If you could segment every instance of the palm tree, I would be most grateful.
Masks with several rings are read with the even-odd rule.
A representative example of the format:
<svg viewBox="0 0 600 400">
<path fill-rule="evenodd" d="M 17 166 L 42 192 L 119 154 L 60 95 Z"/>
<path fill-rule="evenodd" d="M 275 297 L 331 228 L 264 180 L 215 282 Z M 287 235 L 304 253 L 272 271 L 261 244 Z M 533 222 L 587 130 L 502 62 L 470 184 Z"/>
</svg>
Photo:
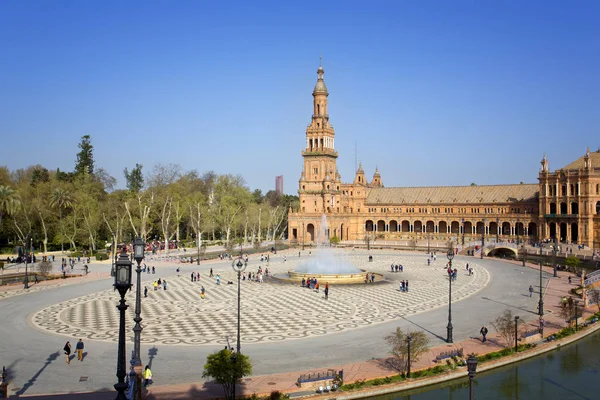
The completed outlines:
<svg viewBox="0 0 600 400">
<path fill-rule="evenodd" d="M 59 212 L 59 218 L 61 229 L 61 251 L 64 252 L 62 237 L 64 234 L 62 222 L 62 209 L 66 209 L 72 207 L 73 203 L 73 200 L 70 193 L 66 190 L 62 188 L 58 187 L 53 190 L 50 201 L 50 206 L 54 208 L 58 208 Z"/>
<path fill-rule="evenodd" d="M 0 228 L 2 224 L 2 218 L 4 214 L 8 215 L 12 215 L 16 211 L 20 204 L 20 199 L 18 195 L 15 190 L 7 186 L 0 185 Z"/>
</svg>

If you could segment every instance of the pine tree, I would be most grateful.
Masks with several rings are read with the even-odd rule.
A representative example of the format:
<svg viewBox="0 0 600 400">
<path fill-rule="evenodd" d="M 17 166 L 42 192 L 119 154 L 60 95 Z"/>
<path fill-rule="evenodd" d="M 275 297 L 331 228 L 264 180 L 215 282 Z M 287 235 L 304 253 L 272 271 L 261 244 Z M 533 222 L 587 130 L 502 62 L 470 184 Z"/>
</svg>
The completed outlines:
<svg viewBox="0 0 600 400">
<path fill-rule="evenodd" d="M 93 175 L 94 169 L 93 151 L 93 147 L 91 144 L 91 137 L 88 135 L 84 135 L 81 139 L 81 143 L 77 146 L 81 149 L 77 156 L 76 165 L 74 171 L 75 175 L 79 175 L 86 174 Z"/>
</svg>

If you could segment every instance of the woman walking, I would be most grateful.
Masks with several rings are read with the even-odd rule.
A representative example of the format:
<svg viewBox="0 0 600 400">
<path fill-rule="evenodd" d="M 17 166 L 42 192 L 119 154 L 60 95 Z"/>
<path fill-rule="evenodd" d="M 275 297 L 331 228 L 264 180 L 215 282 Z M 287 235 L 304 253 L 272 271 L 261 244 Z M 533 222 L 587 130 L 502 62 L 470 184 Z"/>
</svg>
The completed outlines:
<svg viewBox="0 0 600 400">
<path fill-rule="evenodd" d="M 71 346 L 69 341 L 67 341 L 63 349 L 65 353 L 66 357 L 66 363 L 69 364 L 70 364 L 70 358 L 71 350 Z"/>
</svg>

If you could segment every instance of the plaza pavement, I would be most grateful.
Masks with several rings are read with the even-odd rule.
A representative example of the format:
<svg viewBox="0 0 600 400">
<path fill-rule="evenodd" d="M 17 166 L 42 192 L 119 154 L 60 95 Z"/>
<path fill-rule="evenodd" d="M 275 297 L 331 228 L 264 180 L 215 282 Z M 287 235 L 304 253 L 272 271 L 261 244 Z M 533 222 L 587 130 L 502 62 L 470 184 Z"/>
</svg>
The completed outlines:
<svg viewBox="0 0 600 400">
<path fill-rule="evenodd" d="M 321 318 L 334 327 L 327 314 L 333 311 L 328 304 L 337 296 L 357 297 L 359 306 L 367 300 L 377 305 L 369 309 L 346 314 L 365 325 L 342 327 L 331 332 L 318 326 L 300 339 L 289 337 L 248 341 L 242 336 L 242 351 L 252 358 L 254 376 L 244 379 L 243 393 L 262 393 L 274 390 L 296 390 L 293 385 L 301 372 L 320 371 L 330 367 L 344 369 L 346 381 L 393 374 L 376 360 L 387 357 L 388 348 L 383 338 L 397 327 L 426 330 L 431 340 L 432 350 L 417 366 L 427 366 L 436 354 L 448 348 L 444 341 L 447 321 L 447 310 L 442 299 L 443 291 L 443 266 L 446 258 L 442 255 L 432 267 L 427 267 L 425 255 L 388 251 L 352 251 L 350 256 L 366 260 L 368 254 L 374 254 L 376 262 L 368 265 L 394 280 L 409 279 L 411 293 L 399 293 L 396 284 L 364 285 L 364 294 L 354 288 L 331 287 L 331 300 L 323 300 L 320 295 L 288 284 L 243 282 L 242 298 L 258 299 L 266 291 L 274 291 L 268 310 L 282 318 L 286 317 L 285 308 L 293 306 L 294 298 L 312 297 L 313 312 L 304 316 L 318 324 Z M 110 390 L 115 381 L 116 345 L 113 340 L 116 332 L 111 329 L 111 311 L 117 302 L 110 295 L 111 279 L 92 280 L 102 274 L 108 274 L 111 264 L 92 264 L 90 276 L 79 281 L 0 300 L 0 315 L 6 323 L 0 324 L 1 346 L 0 357 L 11 373 L 11 393 L 26 395 Z M 494 260 L 482 260 L 457 256 L 454 265 L 463 273 L 466 261 L 476 269 L 471 281 L 460 274 L 455 288 L 459 296 L 462 283 L 465 299 L 453 304 L 454 339 L 467 351 L 482 352 L 494 344 L 494 339 L 483 347 L 475 338 L 482 324 L 487 324 L 508 307 L 527 321 L 536 321 L 537 297 L 529 298 L 527 287 L 539 281 L 537 270 Z M 223 347 L 215 333 L 224 333 L 213 327 L 213 339 L 202 345 L 177 341 L 177 345 L 168 344 L 169 329 L 161 332 L 151 345 L 142 344 L 142 362 L 151 364 L 156 383 L 149 394 L 156 398 L 191 398 L 220 396 L 220 388 L 206 383 L 201 377 L 203 365 L 208 354 Z M 167 277 L 168 292 L 152 292 L 156 303 L 170 303 L 169 293 L 188 293 L 189 300 L 175 298 L 175 303 L 195 303 L 197 294 L 189 279 L 190 271 L 200 271 L 209 297 L 213 293 L 222 293 L 222 304 L 213 310 L 213 319 L 228 313 L 230 319 L 235 318 L 233 297 L 228 293 L 236 285 L 207 286 L 206 276 L 209 269 L 221 272 L 225 281 L 233 276 L 229 261 L 214 261 L 200 266 L 180 264 L 181 277 L 175 273 L 176 266 L 155 264 L 158 272 L 149 278 Z M 80 316 L 86 313 L 94 314 L 96 329 L 102 323 L 109 327 L 103 340 L 86 340 L 86 360 L 66 365 L 61 349 L 68 338 L 74 344 L 90 322 Z M 272 258 L 269 271 L 280 272 L 290 267 L 297 252 L 290 250 Z M 547 296 L 559 296 L 568 289 L 554 284 L 566 284 L 566 279 L 544 279 L 549 283 Z M 36 322 L 36 316 L 51 315 L 57 325 L 55 331 Z M 388 273 L 391 258 L 405 265 L 405 273 Z M 83 305 L 95 301 L 110 304 L 100 311 Z M 261 309 L 252 308 L 242 315 L 243 320 L 253 312 L 260 318 Z M 143 314 L 143 325 L 151 325 L 152 315 Z M 260 263 L 254 255 L 248 270 L 255 269 Z M 170 309 L 155 311 L 163 318 L 168 318 Z M 184 325 L 177 334 L 194 332 Z M 555 301 L 546 299 L 546 308 L 559 303 Z M 545 319 L 552 325 L 560 323 L 549 316 Z M 476 280 L 486 276 L 486 270 L 490 278 L 479 284 Z M 190 309 L 179 310 L 181 317 Z M 198 314 L 206 312 L 200 304 Z M 424 300 L 420 296 L 431 298 L 429 304 Z M 277 304 L 280 297 L 288 302 Z M 287 254 L 286 264 L 280 257 Z M 149 327 L 141 333 L 148 336 Z M 236 335 L 226 328 L 233 339 Z"/>
</svg>

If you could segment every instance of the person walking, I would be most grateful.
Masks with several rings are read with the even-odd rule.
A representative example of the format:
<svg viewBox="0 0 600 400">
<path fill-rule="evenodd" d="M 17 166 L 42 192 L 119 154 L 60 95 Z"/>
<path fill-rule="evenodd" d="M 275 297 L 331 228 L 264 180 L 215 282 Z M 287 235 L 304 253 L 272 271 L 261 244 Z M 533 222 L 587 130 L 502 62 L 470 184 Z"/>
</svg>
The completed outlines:
<svg viewBox="0 0 600 400">
<path fill-rule="evenodd" d="M 191 274 L 191 280 L 193 283 L 195 275 L 193 271 Z"/>
<path fill-rule="evenodd" d="M 83 361 L 83 356 L 84 344 L 81 338 L 76 345 L 77 357 L 77 358 L 79 361 Z"/>
<path fill-rule="evenodd" d="M 328 298 L 329 290 L 329 286 L 327 282 L 326 283 L 324 292 L 325 296 L 326 301 Z"/>
<path fill-rule="evenodd" d="M 65 353 L 66 357 L 66 363 L 69 364 L 71 364 L 70 363 L 71 345 L 69 341 L 67 341 L 63 349 Z"/>
<path fill-rule="evenodd" d="M 157 281 L 154 281 L 153 285 L 154 291 L 157 291 L 158 287 L 158 285 Z"/>
<path fill-rule="evenodd" d="M 163 290 L 167 291 L 165 290 L 167 290 L 167 284 L 166 280 L 163 280 Z"/>
<path fill-rule="evenodd" d="M 148 385 L 153 383 L 152 374 L 152 373 L 148 365 L 147 365 L 144 370 L 143 376 L 144 380 L 144 386 L 147 387 Z"/>
<path fill-rule="evenodd" d="M 213 270 L 211 267 L 209 277 L 213 277 Z"/>
<path fill-rule="evenodd" d="M 148 290 L 147 286 L 144 286 L 144 297 L 147 297 L 148 291 Z"/>
<path fill-rule="evenodd" d="M 529 293 L 531 299 L 534 290 L 532 285 L 530 285 L 528 291 L 529 289 Z"/>
<path fill-rule="evenodd" d="M 482 343 L 485 343 L 486 341 L 486 337 L 488 333 L 488 330 L 486 326 L 484 325 L 483 325 L 480 331 L 480 333 L 482 336 Z"/>
</svg>

